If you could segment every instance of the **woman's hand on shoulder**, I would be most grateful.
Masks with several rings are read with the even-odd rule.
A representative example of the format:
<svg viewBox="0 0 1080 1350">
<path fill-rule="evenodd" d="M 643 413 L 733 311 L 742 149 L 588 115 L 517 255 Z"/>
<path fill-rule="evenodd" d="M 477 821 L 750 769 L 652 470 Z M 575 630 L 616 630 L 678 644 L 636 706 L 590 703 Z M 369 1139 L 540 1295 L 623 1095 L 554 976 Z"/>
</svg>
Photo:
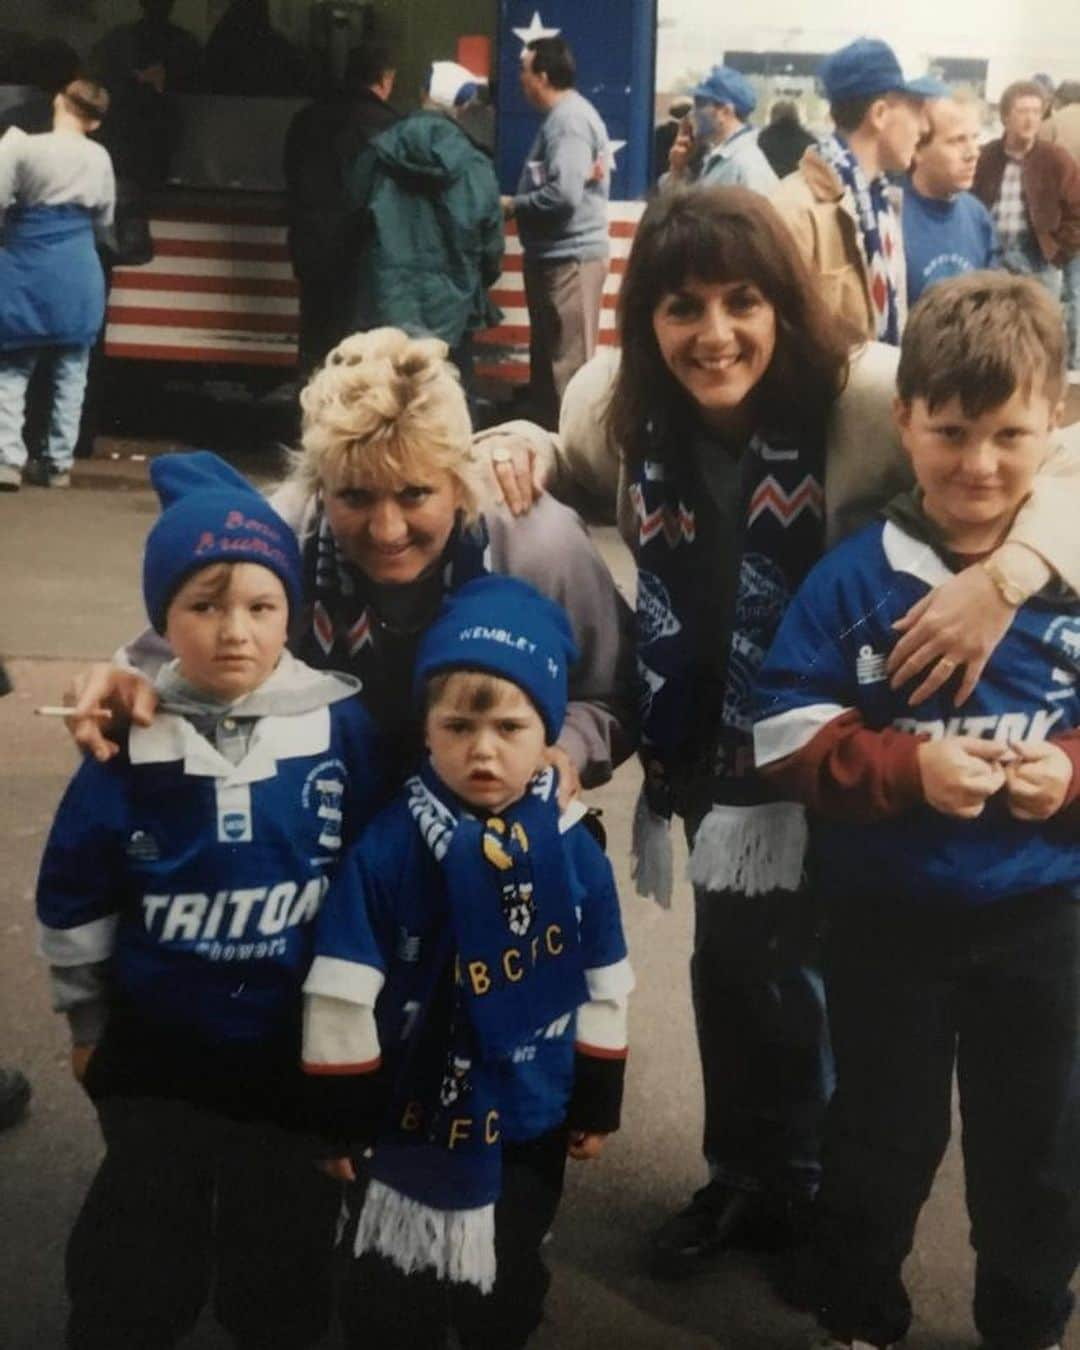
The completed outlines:
<svg viewBox="0 0 1080 1350">
<path fill-rule="evenodd" d="M 158 697 L 153 685 L 143 674 L 108 663 L 97 663 L 77 678 L 65 695 L 65 704 L 71 704 L 72 712 L 65 722 L 77 745 L 101 763 L 107 762 L 119 751 L 119 743 L 105 735 L 103 721 L 112 731 L 132 724 L 149 726 L 157 706 Z"/>
<path fill-rule="evenodd" d="M 561 811 L 565 810 L 573 799 L 580 795 L 582 787 L 579 771 L 567 752 L 558 745 L 546 747 L 543 762 L 554 767 L 558 773 L 558 804 Z"/>
<path fill-rule="evenodd" d="M 540 453 L 536 439 L 522 430 L 515 429 L 513 423 L 478 434 L 474 441 L 474 456 L 483 473 L 488 495 L 496 502 L 503 502 L 514 517 L 527 514 L 542 494 L 552 465 L 552 458 Z M 546 436 L 542 429 L 534 428 L 538 436 Z"/>
<path fill-rule="evenodd" d="M 918 677 L 923 677 L 907 701 L 915 707 L 933 696 L 958 670 L 962 673 L 953 701 L 956 706 L 962 705 L 974 690 L 991 655 L 1011 625 L 1017 609 L 1006 602 L 986 571 L 976 563 L 942 583 L 916 604 L 892 626 L 902 635 L 888 658 L 887 668 L 893 690 Z"/>
</svg>

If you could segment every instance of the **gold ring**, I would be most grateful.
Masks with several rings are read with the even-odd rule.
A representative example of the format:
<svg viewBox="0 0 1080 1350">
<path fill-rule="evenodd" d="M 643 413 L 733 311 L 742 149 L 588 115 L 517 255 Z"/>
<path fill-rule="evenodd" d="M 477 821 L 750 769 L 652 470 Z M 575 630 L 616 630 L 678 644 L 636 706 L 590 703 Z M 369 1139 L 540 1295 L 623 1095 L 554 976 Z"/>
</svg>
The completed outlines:
<svg viewBox="0 0 1080 1350">
<path fill-rule="evenodd" d="M 957 662 L 951 658 L 944 656 L 938 659 L 937 665 L 946 673 L 950 673 L 956 668 Z"/>
</svg>

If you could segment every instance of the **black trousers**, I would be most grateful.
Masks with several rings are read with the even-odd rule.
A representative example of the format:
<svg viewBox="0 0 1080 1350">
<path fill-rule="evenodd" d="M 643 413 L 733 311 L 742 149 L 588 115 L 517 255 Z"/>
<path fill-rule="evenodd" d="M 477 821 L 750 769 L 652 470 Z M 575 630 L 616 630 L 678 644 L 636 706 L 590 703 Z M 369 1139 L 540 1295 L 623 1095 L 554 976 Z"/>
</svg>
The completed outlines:
<svg viewBox="0 0 1080 1350">
<path fill-rule="evenodd" d="M 819 926 L 812 896 L 780 892 L 750 897 L 695 889 L 694 946 L 690 969 L 694 1012 L 703 1077 L 705 1104 L 703 1148 L 712 1176 L 734 1188 L 811 1196 L 819 1184 L 821 1135 L 833 1078 L 821 974 Z"/>
<path fill-rule="evenodd" d="M 368 1252 L 358 1259 L 348 1258 L 341 1297 L 341 1312 L 347 1350 L 446 1350 L 450 1327 L 456 1331 L 462 1350 L 520 1350 L 539 1324 L 551 1277 L 540 1255 L 541 1244 L 555 1217 L 562 1191 L 566 1159 L 567 1131 L 560 1128 L 532 1141 L 504 1146 L 502 1191 L 495 1210 L 497 1276 L 493 1291 L 485 1296 L 472 1286 L 443 1283 L 431 1272 L 405 1275 L 384 1258 Z M 346 1232 L 345 1251 L 351 1254 L 352 1231 Z"/>
<path fill-rule="evenodd" d="M 107 1151 L 76 1222 L 67 1248 L 67 1283 L 71 1305 L 67 1344 L 71 1350 L 167 1350 L 193 1327 L 212 1287 L 215 1315 L 242 1350 L 301 1350 L 320 1340 L 330 1321 L 334 1227 L 340 1202 L 340 1188 L 317 1171 L 304 1137 L 270 1126 L 235 1122 L 182 1102 L 145 1098 L 109 1097 L 97 1103 Z"/>
<path fill-rule="evenodd" d="M 900 1275 L 920 1213 L 950 1135 L 952 1074 L 956 1067 L 961 1105 L 967 1200 L 976 1255 L 975 1322 L 987 1346 L 1007 1350 L 1040 1350 L 1060 1340 L 1073 1303 L 1068 1287 L 1080 1256 L 1080 903 L 1044 891 L 975 909 L 943 911 L 941 906 L 877 902 L 866 899 L 838 906 L 827 945 L 826 980 L 838 1086 L 827 1116 L 817 1251 L 823 1323 L 835 1336 L 883 1345 L 901 1339 L 911 1322 L 911 1306 Z"/>
</svg>

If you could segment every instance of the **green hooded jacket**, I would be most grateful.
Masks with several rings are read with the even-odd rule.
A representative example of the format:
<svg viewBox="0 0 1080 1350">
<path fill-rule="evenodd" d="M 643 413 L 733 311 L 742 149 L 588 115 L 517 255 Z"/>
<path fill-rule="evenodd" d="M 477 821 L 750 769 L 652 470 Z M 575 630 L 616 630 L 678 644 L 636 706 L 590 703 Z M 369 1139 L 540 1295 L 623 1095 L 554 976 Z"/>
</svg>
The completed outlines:
<svg viewBox="0 0 1080 1350">
<path fill-rule="evenodd" d="M 369 242 L 360 259 L 356 313 L 359 327 L 397 326 L 412 334 L 436 335 L 455 348 L 467 332 L 496 325 L 502 315 L 486 293 L 499 277 L 505 243 L 498 185 L 491 162 L 449 115 L 427 110 L 410 115 L 377 136 L 354 164 L 348 184 L 353 205 L 368 214 Z"/>
</svg>

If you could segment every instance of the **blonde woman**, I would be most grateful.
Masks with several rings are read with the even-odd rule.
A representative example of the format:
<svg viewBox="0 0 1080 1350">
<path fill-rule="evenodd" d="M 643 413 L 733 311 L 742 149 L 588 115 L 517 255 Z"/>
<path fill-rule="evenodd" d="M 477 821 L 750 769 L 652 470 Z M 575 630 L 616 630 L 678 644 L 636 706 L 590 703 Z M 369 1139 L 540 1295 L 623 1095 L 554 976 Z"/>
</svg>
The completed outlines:
<svg viewBox="0 0 1080 1350">
<path fill-rule="evenodd" d="M 305 608 L 290 641 L 295 652 L 317 668 L 346 670 L 363 680 L 363 698 L 404 768 L 419 748 L 410 693 L 412 665 L 420 637 L 437 613 L 443 596 L 485 571 L 518 575 L 566 608 L 582 658 L 570 674 L 570 701 L 564 730 L 550 754 L 567 786 L 599 784 L 629 751 L 625 729 L 633 678 L 631 616 L 575 513 L 545 495 L 527 517 L 515 518 L 504 508 L 480 508 L 467 403 L 443 341 L 412 338 L 388 328 L 349 337 L 335 348 L 304 389 L 301 444 L 288 479 L 272 494 L 272 504 L 297 532 L 303 556 Z M 146 634 L 126 649 L 120 665 L 94 667 L 83 684 L 75 713 L 75 739 L 100 760 L 116 752 L 93 711 L 103 703 L 139 722 L 148 717 L 157 699 L 151 682 L 166 652 L 157 636 Z"/>
</svg>

